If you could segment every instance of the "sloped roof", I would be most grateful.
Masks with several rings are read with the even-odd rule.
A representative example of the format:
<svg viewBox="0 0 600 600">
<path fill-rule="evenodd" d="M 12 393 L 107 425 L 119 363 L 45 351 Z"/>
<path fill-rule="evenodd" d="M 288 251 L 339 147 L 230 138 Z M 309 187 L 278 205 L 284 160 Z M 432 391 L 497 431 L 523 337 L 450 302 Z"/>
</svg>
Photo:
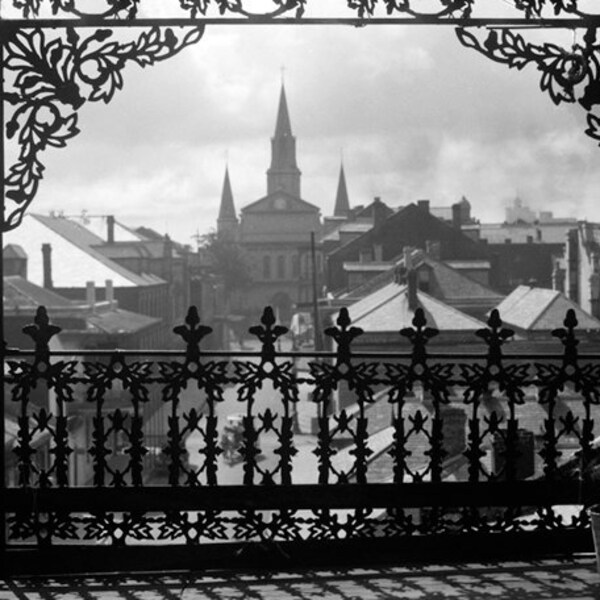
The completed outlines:
<svg viewBox="0 0 600 600">
<path fill-rule="evenodd" d="M 503 295 L 498 293 L 445 263 L 434 259 L 422 251 L 414 249 L 411 255 L 413 264 L 417 269 L 422 265 L 427 265 L 431 270 L 431 276 L 439 290 L 440 298 L 447 301 L 484 299 L 497 302 L 501 301 Z M 402 256 L 388 263 L 389 267 L 385 272 L 352 290 L 347 296 L 358 297 L 376 290 L 393 280 L 395 267 L 404 264 L 404 257 Z"/>
<path fill-rule="evenodd" d="M 500 300 L 503 296 L 495 291 L 471 278 L 467 275 L 448 265 L 441 261 L 436 260 L 427 255 L 422 252 L 421 257 L 422 262 L 432 268 L 437 282 L 445 299 L 472 298 L 487 298 Z"/>
<path fill-rule="evenodd" d="M 421 232 L 426 229 L 432 237 L 429 239 L 437 239 L 442 234 L 448 237 L 446 242 L 451 241 L 452 244 L 460 242 L 456 255 L 452 258 L 456 260 L 487 258 L 489 253 L 486 247 L 470 238 L 444 221 L 436 217 L 429 212 L 412 203 L 403 207 L 397 212 L 390 211 L 390 215 L 368 231 L 350 240 L 331 253 L 332 258 L 337 255 L 344 256 L 353 249 L 357 251 L 366 244 L 370 245 L 377 240 L 382 231 L 395 231 L 399 227 L 404 227 L 404 234 L 407 239 L 395 237 L 405 245 L 419 245 L 416 239 L 422 237 Z M 381 201 L 376 204 L 385 206 Z"/>
<path fill-rule="evenodd" d="M 106 242 L 108 237 L 108 222 L 109 215 L 97 216 L 89 216 L 84 213 L 80 216 L 69 216 L 67 220 L 77 223 L 101 239 Z M 144 241 L 146 238 L 138 231 L 134 230 L 114 218 L 114 225 L 113 232 L 115 241 L 124 242 Z"/>
<path fill-rule="evenodd" d="M 91 313 L 86 317 L 86 321 L 95 329 L 100 332 L 113 335 L 118 334 L 128 334 L 137 332 L 160 322 L 160 319 L 155 318 L 125 310 L 121 309 L 114 309 L 116 310 L 102 311 Z"/>
<path fill-rule="evenodd" d="M 350 221 L 348 222 L 344 222 L 327 234 L 323 236 L 322 241 L 332 241 L 336 242 L 340 240 L 340 233 L 347 233 L 362 234 L 370 230 L 373 226 L 372 222 L 358 221 Z"/>
<path fill-rule="evenodd" d="M 412 326 L 415 311 L 409 307 L 408 286 L 391 283 L 355 303 L 348 308 L 354 326 L 360 327 L 366 332 L 389 332 Z M 482 322 L 461 312 L 418 290 L 417 297 L 420 307 L 424 310 L 428 325 L 442 331 L 474 331 L 486 327 Z"/>
<path fill-rule="evenodd" d="M 294 196 L 282 190 L 278 190 L 247 205 L 241 209 L 241 213 L 255 212 L 253 213 L 272 212 L 276 212 L 281 213 L 288 212 L 321 212 L 318 207 L 300 198 Z M 275 202 L 279 199 L 283 199 L 286 203 L 284 207 L 278 208 Z"/>
<path fill-rule="evenodd" d="M 52 291 L 39 286 L 27 280 L 20 276 L 4 276 L 3 301 L 5 307 L 20 308 L 30 308 L 42 305 L 48 308 L 57 307 L 65 307 L 74 306 L 74 303 L 60 295 Z"/>
<path fill-rule="evenodd" d="M 587 313 L 571 300 L 558 291 L 521 285 L 517 288 L 502 302 L 497 306 L 501 319 L 507 324 L 529 331 L 547 331 L 561 326 L 566 314 L 569 309 L 574 309 L 578 323 L 578 328 L 586 330 L 600 330 L 600 321 Z"/>
<path fill-rule="evenodd" d="M 103 275 L 105 279 L 113 278 L 116 286 L 126 285 L 141 286 L 151 285 L 164 282 L 160 278 L 145 274 L 139 275 L 120 265 L 106 256 L 95 247 L 105 244 L 103 239 L 90 231 L 85 226 L 66 218 L 60 218 L 36 214 L 30 214 L 31 218 L 38 222 L 68 242 L 70 250 L 67 265 L 65 257 L 61 259 L 54 254 L 55 262 L 54 275 L 65 268 L 71 275 L 70 279 L 74 282 L 67 285 L 59 281 L 54 283 L 60 287 L 78 287 L 87 273 L 87 269 L 79 259 L 77 252 L 72 252 L 73 246 L 86 254 L 88 259 L 92 259 L 94 263 L 104 266 Z M 26 227 L 25 223 L 22 227 Z"/>
</svg>

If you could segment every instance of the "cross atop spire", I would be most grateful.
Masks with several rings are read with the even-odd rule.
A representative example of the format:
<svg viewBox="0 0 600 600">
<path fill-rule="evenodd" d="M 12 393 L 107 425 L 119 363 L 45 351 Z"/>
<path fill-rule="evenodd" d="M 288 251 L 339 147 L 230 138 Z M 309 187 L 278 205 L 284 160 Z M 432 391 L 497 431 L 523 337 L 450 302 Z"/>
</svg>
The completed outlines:
<svg viewBox="0 0 600 600">
<path fill-rule="evenodd" d="M 341 162 L 339 177 L 334 212 L 334 216 L 339 217 L 347 217 L 350 212 L 350 208 L 345 175 L 343 161 Z"/>
<path fill-rule="evenodd" d="M 282 82 L 280 95 L 278 112 L 274 137 L 291 137 L 292 135 L 291 125 L 290 121 L 284 84 Z"/>
</svg>

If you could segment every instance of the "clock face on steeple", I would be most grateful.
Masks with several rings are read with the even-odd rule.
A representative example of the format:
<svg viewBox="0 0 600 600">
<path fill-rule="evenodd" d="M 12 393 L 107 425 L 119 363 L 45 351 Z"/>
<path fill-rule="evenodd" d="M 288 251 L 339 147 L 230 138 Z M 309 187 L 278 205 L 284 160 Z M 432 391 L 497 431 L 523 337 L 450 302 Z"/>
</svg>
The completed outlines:
<svg viewBox="0 0 600 600">
<path fill-rule="evenodd" d="M 274 208 L 278 210 L 284 210 L 286 207 L 286 199 L 281 197 L 279 197 L 274 200 Z"/>
</svg>

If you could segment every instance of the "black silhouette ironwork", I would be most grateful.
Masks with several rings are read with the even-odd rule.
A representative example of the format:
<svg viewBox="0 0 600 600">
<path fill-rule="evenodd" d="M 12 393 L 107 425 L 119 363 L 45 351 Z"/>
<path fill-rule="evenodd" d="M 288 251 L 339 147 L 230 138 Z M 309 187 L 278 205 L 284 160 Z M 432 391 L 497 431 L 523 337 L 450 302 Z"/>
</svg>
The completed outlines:
<svg viewBox="0 0 600 600">
<path fill-rule="evenodd" d="M 300 543 L 355 539 L 371 540 L 443 535 L 534 534 L 551 531 L 567 537 L 590 527 L 583 509 L 599 488 L 590 467 L 598 457 L 592 442 L 598 435 L 600 383 L 596 356 L 580 355 L 575 315 L 569 311 L 563 327 L 553 333 L 563 351 L 547 357 L 512 355 L 505 350 L 513 334 L 493 311 L 486 328 L 476 333 L 488 351 L 450 358 L 438 356 L 429 346 L 439 332 L 427 326 L 425 314 L 418 308 L 411 328 L 400 331 L 399 347 L 408 342 L 408 350 L 384 354 L 359 352 L 360 329 L 352 326 L 346 309 L 325 333 L 338 343 L 334 352 L 316 354 L 310 361 L 310 374 L 298 375 L 294 364 L 304 355 L 279 351 L 278 346 L 287 329 L 277 324 L 272 309 L 266 308 L 259 326 L 249 329 L 259 339 L 261 351 L 244 357 L 201 350 L 201 340 L 210 333 L 192 306 L 184 325 L 174 328 L 187 347 L 168 362 L 138 353 L 93 351 L 98 355 L 63 361 L 49 346 L 59 332 L 41 307 L 34 324 L 23 329 L 36 343 L 29 357 L 8 349 L 6 384 L 12 401 L 19 407 L 18 437 L 13 448 L 17 486 L 7 490 L 8 546 L 32 542 L 38 547 L 104 542 L 120 548 L 149 541 L 197 547 L 212 542 Z M 312 481 L 295 479 L 299 436 L 292 421 L 302 386 L 308 386 L 319 410 L 315 468 Z M 226 419 L 217 409 L 229 388 L 237 399 L 243 418 L 243 442 L 239 451 L 241 466 L 238 484 L 225 477 L 232 468 L 223 459 L 219 436 Z M 153 482 L 143 424 L 155 417 L 144 412 L 151 395 L 158 394 L 167 413 L 164 450 L 167 467 L 165 479 Z M 85 405 L 92 407 L 91 444 L 84 452 L 92 465 L 91 488 L 73 486 L 68 475 L 73 448 L 69 420 L 85 414 Z M 543 409 L 535 458 L 537 479 L 523 481 L 520 409 L 534 405 Z M 372 447 L 381 432 L 368 417 L 373 406 L 390 407 L 392 437 L 376 453 Z M 471 412 L 458 427 L 469 440 L 459 451 L 449 452 L 449 410 Z M 561 471 L 561 457 L 566 447 L 580 451 L 581 471 Z M 382 449 L 392 457 L 384 482 L 372 480 L 372 471 Z M 42 382 L 55 402 L 42 405 L 30 396 Z M 335 396 L 341 392 L 353 398 L 355 409 L 336 407 Z M 261 465 L 259 443 L 270 437 L 268 467 Z M 555 403 L 570 388 L 569 411 L 558 414 Z M 271 400 L 266 408 L 256 406 L 256 394 L 268 388 Z M 559 515 L 560 505 L 576 505 L 577 511 L 570 521 Z M 182 406 L 182 394 L 190 386 L 197 392 L 191 405 Z M 196 436 L 195 455 L 186 461 L 186 438 Z M 488 407 L 491 396 L 505 408 L 504 414 Z M 335 447 L 340 435 L 345 437 L 348 448 Z M 51 449 L 42 463 L 42 446 Z M 420 451 L 420 467 L 413 462 Z"/>
</svg>

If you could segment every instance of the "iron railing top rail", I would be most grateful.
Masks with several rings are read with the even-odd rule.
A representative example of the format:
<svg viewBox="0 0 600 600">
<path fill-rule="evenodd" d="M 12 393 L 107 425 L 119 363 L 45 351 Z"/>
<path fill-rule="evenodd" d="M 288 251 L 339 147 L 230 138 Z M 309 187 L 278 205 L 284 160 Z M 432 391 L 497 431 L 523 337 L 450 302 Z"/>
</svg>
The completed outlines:
<svg viewBox="0 0 600 600">
<path fill-rule="evenodd" d="M 113 350 L 62 350 L 50 351 L 50 356 L 59 357 L 95 357 L 99 356 L 112 357 L 175 357 L 186 358 L 186 350 L 131 350 L 115 349 Z M 485 360 L 487 356 L 482 345 L 482 352 L 427 352 L 427 360 Z M 378 360 L 397 359 L 410 360 L 414 355 L 409 351 L 398 351 L 396 352 L 353 352 L 351 358 L 357 360 Z M 503 360 L 534 360 L 538 359 L 559 361 L 564 359 L 564 353 L 526 352 L 505 352 L 502 356 Z M 275 358 L 292 358 L 334 359 L 338 357 L 338 353 L 331 351 L 282 351 L 276 353 Z M 200 354 L 203 358 L 261 358 L 263 354 L 259 351 L 244 351 L 202 350 Z M 18 357 L 35 357 L 37 353 L 33 350 L 25 350 L 14 348 L 7 348 L 4 353 L 5 358 Z M 585 361 L 600 360 L 600 352 L 578 353 L 578 359 Z"/>
<path fill-rule="evenodd" d="M 155 26 L 176 27 L 209 25 L 224 26 L 290 25 L 299 26 L 343 26 L 358 27 L 390 25 L 392 26 L 407 25 L 463 27 L 478 27 L 499 28 L 510 27 L 562 29 L 600 27 L 600 15 L 589 15 L 578 17 L 527 18 L 523 17 L 447 17 L 441 20 L 439 17 L 422 15 L 417 17 L 373 17 L 369 18 L 359 17 L 286 17 L 256 16 L 243 18 L 235 17 L 175 17 L 120 19 L 114 17 L 92 16 L 65 18 L 12 18 L 0 17 L 0 22 L 4 26 L 14 26 L 20 28 L 104 27 L 117 28 L 130 27 L 151 27 Z"/>
</svg>

